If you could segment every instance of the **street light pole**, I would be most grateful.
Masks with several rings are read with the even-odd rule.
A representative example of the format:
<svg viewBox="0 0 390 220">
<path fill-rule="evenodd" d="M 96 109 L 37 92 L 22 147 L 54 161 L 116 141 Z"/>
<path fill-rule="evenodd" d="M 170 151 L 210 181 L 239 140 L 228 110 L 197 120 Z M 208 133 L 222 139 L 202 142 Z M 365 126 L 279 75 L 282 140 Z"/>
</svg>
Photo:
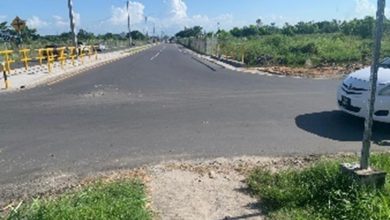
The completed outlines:
<svg viewBox="0 0 390 220">
<path fill-rule="evenodd" d="M 129 2 L 129 0 L 127 0 L 127 8 L 128 22 L 128 26 L 129 42 L 129 47 L 132 47 L 132 43 L 131 28 L 131 21 L 130 12 L 129 5 L 130 7 Z"/>
<path fill-rule="evenodd" d="M 371 68 L 371 72 L 369 90 L 368 109 L 368 113 L 366 117 L 365 123 L 365 127 L 363 140 L 363 144 L 361 154 L 360 169 L 365 170 L 369 168 L 369 160 L 371 144 L 373 119 L 374 109 L 376 96 L 378 76 L 379 63 L 380 55 L 381 43 L 383 32 L 384 15 L 385 5 L 385 0 L 378 0 L 378 4 L 376 25 L 376 29 L 374 39 L 373 62 Z"/>
<path fill-rule="evenodd" d="M 70 23 L 70 27 L 72 35 L 72 43 L 75 48 L 77 48 L 78 44 L 77 46 L 77 36 L 75 30 L 75 24 L 74 15 L 73 6 L 73 2 L 72 0 L 68 0 L 69 15 Z"/>
</svg>

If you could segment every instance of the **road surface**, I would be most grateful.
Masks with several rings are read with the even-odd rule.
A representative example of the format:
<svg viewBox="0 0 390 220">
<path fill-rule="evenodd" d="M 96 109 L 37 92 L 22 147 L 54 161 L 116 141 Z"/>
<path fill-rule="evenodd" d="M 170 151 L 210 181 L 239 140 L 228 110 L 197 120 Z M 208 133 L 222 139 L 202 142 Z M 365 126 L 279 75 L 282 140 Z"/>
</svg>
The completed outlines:
<svg viewBox="0 0 390 220">
<path fill-rule="evenodd" d="M 240 73 L 224 69 L 219 66 L 200 60 L 175 45 L 162 44 L 141 53 L 84 73 L 56 84 L 0 96 L 0 185 L 27 181 L 49 172 L 64 172 L 82 175 L 90 172 L 122 168 L 129 168 L 148 163 L 155 163 L 163 160 L 248 155 L 272 156 L 298 154 L 317 154 L 343 152 L 356 152 L 360 150 L 363 126 L 362 120 L 345 115 L 337 110 L 335 97 L 338 80 L 320 80 L 285 78 Z M 388 125 L 376 124 L 374 137 L 379 140 L 390 138 Z"/>
</svg>

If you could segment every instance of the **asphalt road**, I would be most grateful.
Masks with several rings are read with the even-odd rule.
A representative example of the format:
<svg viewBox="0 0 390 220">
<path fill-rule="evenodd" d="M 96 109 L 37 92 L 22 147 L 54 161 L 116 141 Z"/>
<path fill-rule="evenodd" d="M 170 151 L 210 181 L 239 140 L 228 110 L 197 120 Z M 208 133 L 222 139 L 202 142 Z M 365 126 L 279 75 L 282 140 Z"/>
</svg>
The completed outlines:
<svg viewBox="0 0 390 220">
<path fill-rule="evenodd" d="M 148 163 L 155 163 L 162 160 L 245 155 L 273 156 L 297 154 L 317 154 L 343 152 L 356 152 L 360 150 L 363 126 L 363 120 L 345 115 L 337 110 L 335 97 L 338 80 L 318 80 L 285 78 L 246 74 L 227 70 L 213 64 L 202 61 L 183 51 L 176 45 L 163 44 L 136 55 L 98 68 L 51 86 L 45 86 L 21 92 L 0 95 L 0 185 L 26 181 L 48 172 L 68 172 L 80 174 L 125 167 L 133 167 Z M 377 140 L 390 139 L 390 125 L 376 124 L 374 135 Z"/>
</svg>

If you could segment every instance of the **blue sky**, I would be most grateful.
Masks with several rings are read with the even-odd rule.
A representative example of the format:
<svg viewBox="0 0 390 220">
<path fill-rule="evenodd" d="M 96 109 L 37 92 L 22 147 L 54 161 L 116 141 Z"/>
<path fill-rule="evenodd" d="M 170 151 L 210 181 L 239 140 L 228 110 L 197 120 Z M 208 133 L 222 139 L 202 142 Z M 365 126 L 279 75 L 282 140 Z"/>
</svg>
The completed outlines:
<svg viewBox="0 0 390 220">
<path fill-rule="evenodd" d="M 376 0 L 371 0 L 132 0 L 130 6 L 132 17 L 132 28 L 151 33 L 155 25 L 157 34 L 163 31 L 171 35 L 184 27 L 199 25 L 203 26 L 206 30 L 211 31 L 217 29 L 217 23 L 221 23 L 221 28 L 228 29 L 237 26 L 252 24 L 260 17 L 264 23 L 274 22 L 280 26 L 286 22 L 294 24 L 299 21 L 314 21 L 335 19 L 342 20 L 348 20 L 375 14 Z M 10 21 L 17 15 L 28 21 L 30 27 L 37 28 L 40 34 L 55 34 L 69 30 L 67 0 L 1 0 L 0 15 L 0 21 Z M 119 33 L 126 30 L 127 19 L 126 4 L 126 0 L 73 0 L 76 14 L 77 27 L 96 33 L 103 33 L 110 32 Z M 148 21 L 145 25 L 144 16 L 148 16 Z"/>
</svg>

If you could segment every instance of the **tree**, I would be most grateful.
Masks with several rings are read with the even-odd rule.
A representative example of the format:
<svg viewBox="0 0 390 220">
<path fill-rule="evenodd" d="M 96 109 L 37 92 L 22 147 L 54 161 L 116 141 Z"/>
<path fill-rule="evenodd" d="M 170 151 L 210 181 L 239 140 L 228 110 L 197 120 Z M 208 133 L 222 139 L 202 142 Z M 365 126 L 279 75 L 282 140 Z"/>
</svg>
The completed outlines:
<svg viewBox="0 0 390 220">
<path fill-rule="evenodd" d="M 350 35 L 359 36 L 363 38 L 372 38 L 373 36 L 373 30 L 375 23 L 375 19 L 372 17 L 368 16 L 363 19 L 354 19 L 350 21 L 349 22 L 345 21 L 341 24 L 341 29 L 343 34 Z"/>
<path fill-rule="evenodd" d="M 296 31 L 295 27 L 289 24 L 290 23 L 285 23 L 285 24 L 282 29 L 282 34 L 290 36 L 294 35 L 296 32 Z"/>
<path fill-rule="evenodd" d="M 259 34 L 258 28 L 254 25 L 253 25 L 248 26 L 250 27 L 246 26 L 242 29 L 242 33 L 243 37 L 247 37 L 256 36 Z"/>
<path fill-rule="evenodd" d="M 63 32 L 65 33 L 61 33 L 59 36 L 59 40 L 63 42 L 66 42 L 71 41 L 72 37 L 72 32 Z"/>
<path fill-rule="evenodd" d="M 94 34 L 83 29 L 80 29 L 77 35 L 78 39 L 86 41 L 91 40 L 95 38 L 95 35 Z"/>
<path fill-rule="evenodd" d="M 9 28 L 7 24 L 7 22 L 3 22 L 1 23 L 0 24 L 0 30 L 2 33 L 7 32 L 9 32 Z"/>
<path fill-rule="evenodd" d="M 199 26 L 195 26 L 191 28 L 186 28 L 178 33 L 174 36 L 182 38 L 195 37 L 201 36 L 203 31 L 202 32 L 203 28 Z"/>
<path fill-rule="evenodd" d="M 296 33 L 299 34 L 312 34 L 317 32 L 318 31 L 318 27 L 316 23 L 310 22 L 299 22 L 295 25 Z"/>
<path fill-rule="evenodd" d="M 31 29 L 26 26 L 21 32 L 21 36 L 24 42 L 28 42 L 38 40 L 40 36 L 39 35 L 38 33 L 37 35 L 37 30 L 35 29 Z"/>
<path fill-rule="evenodd" d="M 146 36 L 139 31 L 137 30 L 133 31 L 132 30 L 131 35 L 132 39 L 137 40 L 145 40 L 146 38 Z M 128 38 L 128 35 L 127 36 Z"/>
<path fill-rule="evenodd" d="M 3 22 L 1 23 L 0 24 L 0 40 L 5 41 L 10 41 L 14 36 L 10 33 L 12 32 L 8 25 L 7 26 L 7 22 Z"/>
<path fill-rule="evenodd" d="M 235 37 L 242 37 L 243 35 L 242 34 L 242 30 L 240 28 L 236 27 L 234 27 L 231 31 L 230 29 L 230 33 Z"/>
<path fill-rule="evenodd" d="M 211 37 L 213 36 L 213 32 L 207 32 L 205 35 L 205 36 L 210 38 Z"/>
<path fill-rule="evenodd" d="M 329 21 L 324 21 L 318 22 L 316 23 L 318 27 L 318 32 L 321 33 L 335 33 L 340 31 L 340 22 L 334 19 L 335 20 Z"/>
<path fill-rule="evenodd" d="M 257 28 L 261 28 L 259 27 L 263 26 L 262 20 L 261 19 L 257 19 L 256 22 L 256 23 Z"/>
</svg>

